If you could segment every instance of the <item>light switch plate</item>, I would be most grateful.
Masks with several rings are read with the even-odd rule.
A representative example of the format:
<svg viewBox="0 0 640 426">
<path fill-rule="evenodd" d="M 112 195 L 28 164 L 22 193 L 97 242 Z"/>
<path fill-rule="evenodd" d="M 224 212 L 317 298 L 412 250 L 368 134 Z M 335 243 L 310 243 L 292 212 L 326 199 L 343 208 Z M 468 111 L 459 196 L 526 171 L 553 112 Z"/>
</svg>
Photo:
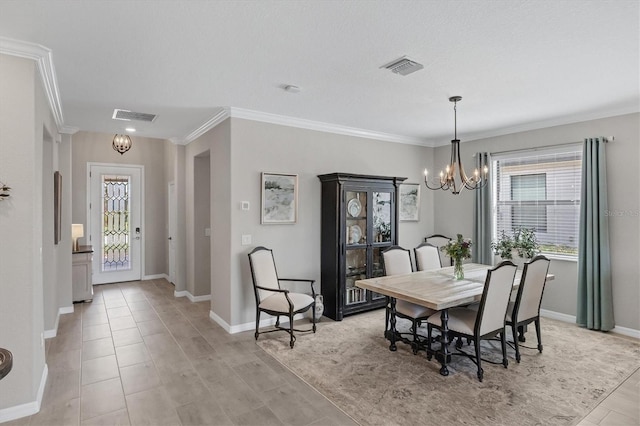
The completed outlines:
<svg viewBox="0 0 640 426">
<path fill-rule="evenodd" d="M 252 242 L 252 236 L 250 235 L 242 235 L 241 244 L 244 245 L 250 245 Z"/>
<path fill-rule="evenodd" d="M 211 235 L 211 229 L 209 228 L 205 228 L 205 236 L 210 237 Z"/>
<path fill-rule="evenodd" d="M 247 211 L 250 210 L 250 205 L 249 201 L 242 201 L 241 204 L 241 208 L 243 211 Z"/>
</svg>

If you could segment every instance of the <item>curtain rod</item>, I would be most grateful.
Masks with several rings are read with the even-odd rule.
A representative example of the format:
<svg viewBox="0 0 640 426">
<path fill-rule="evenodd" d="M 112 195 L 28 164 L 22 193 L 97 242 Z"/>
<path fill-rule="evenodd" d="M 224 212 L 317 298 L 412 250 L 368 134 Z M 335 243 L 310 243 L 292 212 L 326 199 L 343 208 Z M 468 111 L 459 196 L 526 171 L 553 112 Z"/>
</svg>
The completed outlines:
<svg viewBox="0 0 640 426">
<path fill-rule="evenodd" d="M 504 151 L 491 152 L 490 155 L 496 155 L 517 152 L 525 152 L 534 151 L 551 148 L 558 147 L 573 145 L 582 144 L 582 140 L 577 142 L 570 142 L 558 144 L 542 146 L 522 149 L 522 150 L 517 149 Z M 607 143 L 615 140 L 615 136 L 608 136 L 603 138 L 605 143 Z"/>
</svg>

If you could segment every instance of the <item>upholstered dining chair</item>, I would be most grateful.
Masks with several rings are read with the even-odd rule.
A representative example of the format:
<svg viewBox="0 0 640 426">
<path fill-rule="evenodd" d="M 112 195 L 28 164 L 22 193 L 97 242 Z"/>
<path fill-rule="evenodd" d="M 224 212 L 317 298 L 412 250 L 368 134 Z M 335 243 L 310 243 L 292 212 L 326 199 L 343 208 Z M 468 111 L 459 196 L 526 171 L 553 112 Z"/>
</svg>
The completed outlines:
<svg viewBox="0 0 640 426">
<path fill-rule="evenodd" d="M 444 246 L 451 241 L 451 238 L 440 234 L 434 234 L 425 238 L 424 241 L 425 242 L 435 246 L 439 249 Z M 441 258 L 441 264 L 443 263 L 442 260 L 443 257 L 448 260 L 443 264 L 450 264 L 450 266 L 453 266 L 453 260 L 444 253 L 440 254 Z"/>
<path fill-rule="evenodd" d="M 424 242 L 414 248 L 414 251 L 416 263 L 416 267 L 418 271 L 423 271 L 427 270 L 438 269 L 442 267 L 441 260 L 438 247 L 435 246 L 429 243 Z"/>
<path fill-rule="evenodd" d="M 454 337 L 462 337 L 474 340 L 475 356 L 461 351 L 457 353 L 469 357 L 477 366 L 477 377 L 481 383 L 484 377 L 481 362 L 480 340 L 492 338 L 499 334 L 502 348 L 503 366 L 507 369 L 508 363 L 506 351 L 505 324 L 506 315 L 516 270 L 516 265 L 510 261 L 503 261 L 494 268 L 489 270 L 486 277 L 482 297 L 478 309 L 460 308 L 448 309 L 448 332 L 452 342 Z M 428 345 L 427 358 L 431 360 L 431 339 L 432 327 L 442 331 L 441 314 L 431 315 L 427 320 L 428 336 L 427 341 Z M 496 362 L 484 360 L 490 363 L 496 364 Z"/>
<path fill-rule="evenodd" d="M 386 249 L 382 252 L 383 266 L 385 275 L 395 275 L 408 274 L 413 272 L 410 251 L 399 246 L 395 245 Z M 437 311 L 403 300 L 397 300 L 396 305 L 396 316 L 412 321 L 413 352 L 417 354 L 417 345 L 418 339 L 417 330 L 420 325 L 421 321 L 425 321 L 429 316 L 434 314 Z M 391 306 L 387 303 L 386 310 L 386 314 L 385 333 L 389 328 L 390 310 Z"/>
<path fill-rule="evenodd" d="M 541 342 L 540 321 L 540 308 L 547 275 L 550 263 L 549 259 L 542 255 L 538 255 L 529 262 L 525 263 L 520 283 L 515 300 L 509 303 L 506 319 L 506 325 L 511 326 L 517 363 L 521 360 L 518 341 L 518 330 L 534 321 L 538 344 L 537 348 L 540 353 L 544 350 Z"/>
<path fill-rule="evenodd" d="M 293 348 L 296 339 L 293 332 L 316 332 L 315 303 L 315 293 L 313 284 L 316 280 L 279 278 L 276 269 L 272 250 L 259 245 L 248 254 L 250 265 L 256 302 L 256 322 L 255 339 L 258 339 L 259 334 L 277 331 L 287 331 L 290 336 L 290 347 Z M 308 308 L 312 310 L 312 328 L 305 330 L 294 329 L 293 319 L 296 314 L 306 312 Z M 282 281 L 287 282 L 306 282 L 310 284 L 311 294 L 292 292 L 281 287 Z M 259 328 L 261 311 L 276 317 L 275 329 L 260 332 Z M 288 317 L 289 326 L 285 328 L 280 326 L 280 316 Z"/>
</svg>

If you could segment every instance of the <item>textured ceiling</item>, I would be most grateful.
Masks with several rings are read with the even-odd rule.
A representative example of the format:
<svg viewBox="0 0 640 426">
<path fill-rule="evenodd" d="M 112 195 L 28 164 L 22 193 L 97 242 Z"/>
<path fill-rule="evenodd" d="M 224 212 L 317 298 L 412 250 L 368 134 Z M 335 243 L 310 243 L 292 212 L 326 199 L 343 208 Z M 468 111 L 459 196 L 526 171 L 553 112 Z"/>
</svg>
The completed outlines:
<svg viewBox="0 0 640 426">
<path fill-rule="evenodd" d="M 640 107 L 640 7 L 638 1 L 232 1 L 14 1 L 0 0 L 0 36 L 40 44 L 52 50 L 65 124 L 94 132 L 122 132 L 127 122 L 111 120 L 114 107 L 159 115 L 154 123 L 135 123 L 139 135 L 182 140 L 225 107 L 231 107 L 402 136 L 429 145 L 447 144 L 453 134 L 453 111 L 447 97 L 458 94 L 464 98 L 458 107 L 458 132 L 462 140 L 637 111 Z M 423 64 L 425 68 L 404 78 L 379 67 L 404 55 Z M 289 83 L 301 87 L 300 93 L 289 93 L 282 88 Z"/>
</svg>

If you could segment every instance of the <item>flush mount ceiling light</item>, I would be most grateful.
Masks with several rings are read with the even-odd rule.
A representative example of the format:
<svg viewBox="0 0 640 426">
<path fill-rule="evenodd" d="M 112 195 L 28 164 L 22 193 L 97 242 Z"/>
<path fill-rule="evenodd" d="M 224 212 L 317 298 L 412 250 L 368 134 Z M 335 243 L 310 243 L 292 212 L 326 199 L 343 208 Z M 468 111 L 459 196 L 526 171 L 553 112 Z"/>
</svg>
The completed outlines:
<svg viewBox="0 0 640 426">
<path fill-rule="evenodd" d="M 451 142 L 451 154 L 450 163 L 446 165 L 445 171 L 440 171 L 439 178 L 435 180 L 430 184 L 427 169 L 424 170 L 425 179 L 425 184 L 429 190 L 449 190 L 454 194 L 459 194 L 461 190 L 466 189 L 472 190 L 481 188 L 485 186 L 487 182 L 488 172 L 488 167 L 485 156 L 483 156 L 483 164 L 479 165 L 482 171 L 482 177 L 480 170 L 476 168 L 474 174 L 471 178 L 467 177 L 461 161 L 460 150 L 460 141 L 457 137 L 457 104 L 462 98 L 458 96 L 449 97 L 449 101 L 454 103 L 454 138 Z"/>
<path fill-rule="evenodd" d="M 291 93 L 299 93 L 301 89 L 300 88 L 300 87 L 293 85 L 286 85 L 285 87 L 284 85 L 284 90 Z"/>
<path fill-rule="evenodd" d="M 406 56 L 404 56 L 379 67 L 382 68 L 387 69 L 395 73 L 400 75 L 405 76 L 412 73 L 424 68 L 423 65 L 411 59 Z"/>
<path fill-rule="evenodd" d="M 113 149 L 121 154 L 121 155 L 131 149 L 132 145 L 131 138 L 127 135 L 122 135 L 116 134 L 113 139 L 112 145 Z"/>
</svg>

